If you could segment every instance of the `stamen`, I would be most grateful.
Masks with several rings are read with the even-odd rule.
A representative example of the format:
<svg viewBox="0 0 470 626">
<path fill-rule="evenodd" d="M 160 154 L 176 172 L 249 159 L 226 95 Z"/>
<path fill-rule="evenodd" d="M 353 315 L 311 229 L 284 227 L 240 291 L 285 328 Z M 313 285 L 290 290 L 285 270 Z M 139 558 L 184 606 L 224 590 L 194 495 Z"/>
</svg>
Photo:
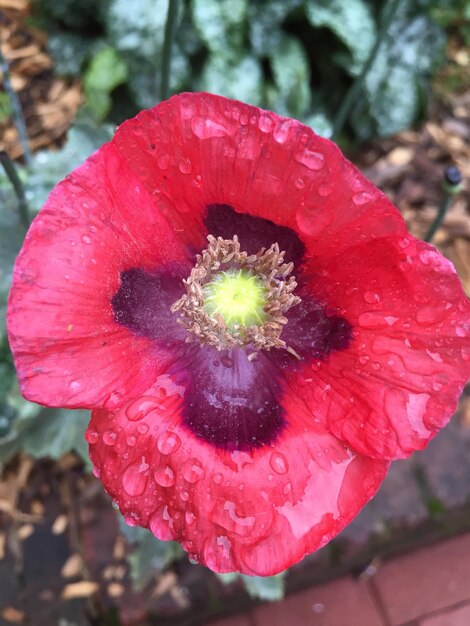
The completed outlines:
<svg viewBox="0 0 470 626">
<path fill-rule="evenodd" d="M 283 328 L 288 321 L 284 314 L 301 300 L 293 294 L 297 284 L 295 278 L 290 275 L 293 269 L 293 263 L 284 263 L 284 253 L 276 242 L 268 249 L 263 248 L 256 254 L 250 255 L 241 250 L 237 235 L 230 240 L 208 235 L 208 248 L 196 257 L 196 264 L 188 278 L 183 281 L 187 291 L 171 308 L 172 312 L 180 312 L 179 322 L 188 332 L 187 342 L 197 341 L 202 345 L 209 345 L 219 350 L 249 345 L 255 350 L 249 356 L 251 361 L 259 349 L 283 348 L 293 352 L 280 337 Z M 242 302 L 233 304 L 238 292 L 242 294 Z"/>
</svg>

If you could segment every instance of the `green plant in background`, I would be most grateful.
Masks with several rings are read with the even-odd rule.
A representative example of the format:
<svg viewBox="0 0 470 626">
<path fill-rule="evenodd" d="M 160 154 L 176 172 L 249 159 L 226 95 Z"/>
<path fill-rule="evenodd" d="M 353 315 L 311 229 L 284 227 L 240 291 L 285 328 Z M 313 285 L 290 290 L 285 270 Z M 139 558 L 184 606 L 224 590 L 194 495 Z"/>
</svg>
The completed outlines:
<svg viewBox="0 0 470 626">
<path fill-rule="evenodd" d="M 370 61 L 360 92 L 348 112 L 344 134 L 351 139 L 363 141 L 375 135 L 385 136 L 412 125 L 423 111 L 432 73 L 442 56 L 444 40 L 443 28 L 469 12 L 463 0 L 379 0 L 252 0 L 188 0 L 178 3 L 177 28 L 172 53 L 170 90 L 205 90 L 233 97 L 300 119 L 325 136 L 331 136 L 336 114 L 354 81 Z M 161 96 L 163 47 L 169 0 L 108 0 L 98 3 L 88 0 L 36 0 L 34 20 L 49 33 L 49 48 L 59 74 L 82 77 L 86 105 L 61 150 L 36 153 L 29 168 L 19 168 L 31 214 L 38 212 L 52 187 L 112 135 L 112 126 L 144 107 L 154 106 Z M 88 419 L 87 412 L 45 409 L 20 397 L 5 331 L 5 307 L 15 257 L 21 245 L 24 233 L 17 210 L 17 199 L 6 176 L 0 171 L 0 462 L 7 462 L 20 448 L 35 457 L 49 456 L 57 458 L 73 449 L 88 464 L 83 435 Z M 147 531 L 123 525 L 122 532 L 135 548 L 130 558 L 133 579 L 137 587 L 144 587 L 154 571 L 160 571 L 182 553 L 174 542 L 159 542 Z M 279 599 L 283 592 L 283 574 L 266 579 L 223 574 L 223 583 L 242 579 L 250 595 L 269 600 Z M 0 93 L 0 120 L 11 113 L 10 102 Z M 385 12 L 390 11 L 386 37 L 379 32 Z"/>
</svg>

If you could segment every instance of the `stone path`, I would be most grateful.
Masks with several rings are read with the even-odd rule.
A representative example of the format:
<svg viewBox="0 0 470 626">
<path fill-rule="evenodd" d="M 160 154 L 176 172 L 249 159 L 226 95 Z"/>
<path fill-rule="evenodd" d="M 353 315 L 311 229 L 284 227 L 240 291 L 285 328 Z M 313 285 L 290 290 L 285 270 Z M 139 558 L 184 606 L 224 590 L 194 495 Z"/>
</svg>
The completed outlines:
<svg viewBox="0 0 470 626">
<path fill-rule="evenodd" d="M 355 578 L 348 576 L 290 595 L 282 602 L 260 605 L 247 614 L 209 623 L 212 626 L 470 626 L 470 532 L 387 561 L 372 575 Z"/>
</svg>

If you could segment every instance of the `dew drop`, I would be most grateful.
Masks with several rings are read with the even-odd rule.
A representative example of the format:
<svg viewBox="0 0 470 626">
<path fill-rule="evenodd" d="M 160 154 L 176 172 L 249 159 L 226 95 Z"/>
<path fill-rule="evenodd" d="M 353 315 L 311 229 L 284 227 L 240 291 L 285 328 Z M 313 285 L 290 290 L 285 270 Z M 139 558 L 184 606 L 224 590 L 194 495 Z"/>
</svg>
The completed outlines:
<svg viewBox="0 0 470 626">
<path fill-rule="evenodd" d="M 139 516 L 135 513 L 131 513 L 123 516 L 125 522 L 128 526 L 133 527 L 137 526 L 139 522 Z"/>
<path fill-rule="evenodd" d="M 95 466 L 93 466 L 92 471 L 93 475 L 97 478 L 100 478 L 101 474 L 101 472 L 99 468 Z"/>
<path fill-rule="evenodd" d="M 324 183 L 319 186 L 318 191 L 319 195 L 322 197 L 327 197 L 332 194 L 334 190 L 334 186 Z"/>
<path fill-rule="evenodd" d="M 205 472 L 203 468 L 197 460 L 194 459 L 187 462 L 182 468 L 182 474 L 184 479 L 189 483 L 193 484 L 199 482 L 204 476 Z"/>
<path fill-rule="evenodd" d="M 229 368 L 233 367 L 233 359 L 230 357 L 226 355 L 225 355 L 220 358 L 220 362 L 227 368 Z"/>
<path fill-rule="evenodd" d="M 150 397 L 143 397 L 133 402 L 126 408 L 125 412 L 127 417 L 129 421 L 136 421 L 140 420 L 144 417 L 151 411 L 156 408 L 157 402 L 154 398 Z"/>
<path fill-rule="evenodd" d="M 188 526 L 189 526 L 193 525 L 196 520 L 196 517 L 192 511 L 186 511 L 185 514 L 185 521 Z"/>
<path fill-rule="evenodd" d="M 309 169 L 314 171 L 318 171 L 324 167 L 324 156 L 322 153 L 309 150 L 310 149 L 306 149 L 294 155 L 295 160 L 300 163 L 304 165 Z"/>
<path fill-rule="evenodd" d="M 112 446 L 116 444 L 117 434 L 113 430 L 107 429 L 103 434 L 103 440 L 104 444 L 108 446 Z"/>
<path fill-rule="evenodd" d="M 361 193 L 356 193 L 352 198 L 353 203 L 357 205 L 358 206 L 363 205 L 369 202 L 373 199 L 372 195 L 366 192 L 359 192 Z"/>
<path fill-rule="evenodd" d="M 127 468 L 124 473 L 122 479 L 123 488 L 129 496 L 138 496 L 144 493 L 147 483 L 147 471 L 141 471 L 142 463 L 134 463 Z"/>
<path fill-rule="evenodd" d="M 119 510 L 119 504 L 117 500 L 113 499 L 112 502 L 112 506 L 115 510 Z"/>
<path fill-rule="evenodd" d="M 286 483 L 286 485 L 284 485 L 283 490 L 284 495 L 288 495 L 292 490 L 292 484 L 290 483 Z"/>
<path fill-rule="evenodd" d="M 89 430 L 87 430 L 85 434 L 85 438 L 86 440 L 89 444 L 93 444 L 97 442 L 99 438 L 99 433 L 95 431 Z"/>
<path fill-rule="evenodd" d="M 203 116 L 196 116 L 191 119 L 191 128 L 194 134 L 201 139 L 206 139 L 216 137 L 222 137 L 226 135 L 227 131 L 225 127 L 218 123 L 214 121 Z"/>
<path fill-rule="evenodd" d="M 175 475 L 173 470 L 168 466 L 163 467 L 159 467 L 155 470 L 154 474 L 154 478 L 157 484 L 163 487 L 169 487 L 173 485 L 175 481 Z"/>
<path fill-rule="evenodd" d="M 174 433 L 170 431 L 162 432 L 157 441 L 157 447 L 160 452 L 165 455 L 169 455 L 176 451 L 181 445 L 181 441 L 179 437 Z"/>
<path fill-rule="evenodd" d="M 371 304 L 380 302 L 381 299 L 380 294 L 370 291 L 366 291 L 364 294 L 364 299 L 367 303 Z"/>
<path fill-rule="evenodd" d="M 262 132 L 267 133 L 271 132 L 274 124 L 270 116 L 263 114 L 262 114 L 259 119 L 258 124 L 259 128 Z"/>
<path fill-rule="evenodd" d="M 305 184 L 305 182 L 303 178 L 300 177 L 296 179 L 294 185 L 299 189 L 300 189 L 304 188 Z"/>
<path fill-rule="evenodd" d="M 128 446 L 133 447 L 136 445 L 137 440 L 135 436 L 133 435 L 129 435 L 126 440 Z"/>
<path fill-rule="evenodd" d="M 143 423 L 137 426 L 137 431 L 141 434 L 145 434 L 147 433 L 149 428 L 147 424 Z"/>
<path fill-rule="evenodd" d="M 190 160 L 188 159 L 184 159 L 179 162 L 178 167 L 180 172 L 184 174 L 188 174 L 191 173 L 192 169 L 192 165 Z"/>
<path fill-rule="evenodd" d="M 275 452 L 270 456 L 270 465 L 273 470 L 280 475 L 285 474 L 288 470 L 288 464 L 287 460 L 283 454 Z"/>
<path fill-rule="evenodd" d="M 219 473 L 215 473 L 213 477 L 213 481 L 214 483 L 219 485 L 222 484 L 223 480 L 223 475 Z"/>
<path fill-rule="evenodd" d="M 83 243 L 87 244 L 87 245 L 91 244 L 92 240 L 91 239 L 88 235 L 83 235 L 82 238 Z"/>
<path fill-rule="evenodd" d="M 81 388 L 81 383 L 77 381 L 71 381 L 69 385 L 69 387 L 70 391 L 74 393 L 79 391 Z"/>
<path fill-rule="evenodd" d="M 189 501 L 190 497 L 188 492 L 184 490 L 183 489 L 180 493 L 180 497 L 182 501 L 186 502 Z"/>
<path fill-rule="evenodd" d="M 365 355 L 361 355 L 358 360 L 361 365 L 365 365 L 367 364 L 369 360 L 369 356 Z"/>
<path fill-rule="evenodd" d="M 273 132 L 273 137 L 276 142 L 280 144 L 284 144 L 288 140 L 290 133 L 291 129 L 294 127 L 295 123 L 293 120 L 283 120 L 277 124 Z"/>
</svg>

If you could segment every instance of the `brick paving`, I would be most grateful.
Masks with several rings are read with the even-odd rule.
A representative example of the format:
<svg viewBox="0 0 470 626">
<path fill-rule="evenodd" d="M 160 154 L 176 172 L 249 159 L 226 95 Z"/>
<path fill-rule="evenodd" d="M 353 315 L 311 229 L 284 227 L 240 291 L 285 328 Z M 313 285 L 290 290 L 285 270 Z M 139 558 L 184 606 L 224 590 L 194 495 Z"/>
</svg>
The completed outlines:
<svg viewBox="0 0 470 626">
<path fill-rule="evenodd" d="M 281 602 L 264 604 L 243 615 L 211 623 L 210 626 L 470 626 L 470 532 L 407 554 L 385 562 L 372 577 L 358 580 L 348 576 L 290 595 Z"/>
</svg>

